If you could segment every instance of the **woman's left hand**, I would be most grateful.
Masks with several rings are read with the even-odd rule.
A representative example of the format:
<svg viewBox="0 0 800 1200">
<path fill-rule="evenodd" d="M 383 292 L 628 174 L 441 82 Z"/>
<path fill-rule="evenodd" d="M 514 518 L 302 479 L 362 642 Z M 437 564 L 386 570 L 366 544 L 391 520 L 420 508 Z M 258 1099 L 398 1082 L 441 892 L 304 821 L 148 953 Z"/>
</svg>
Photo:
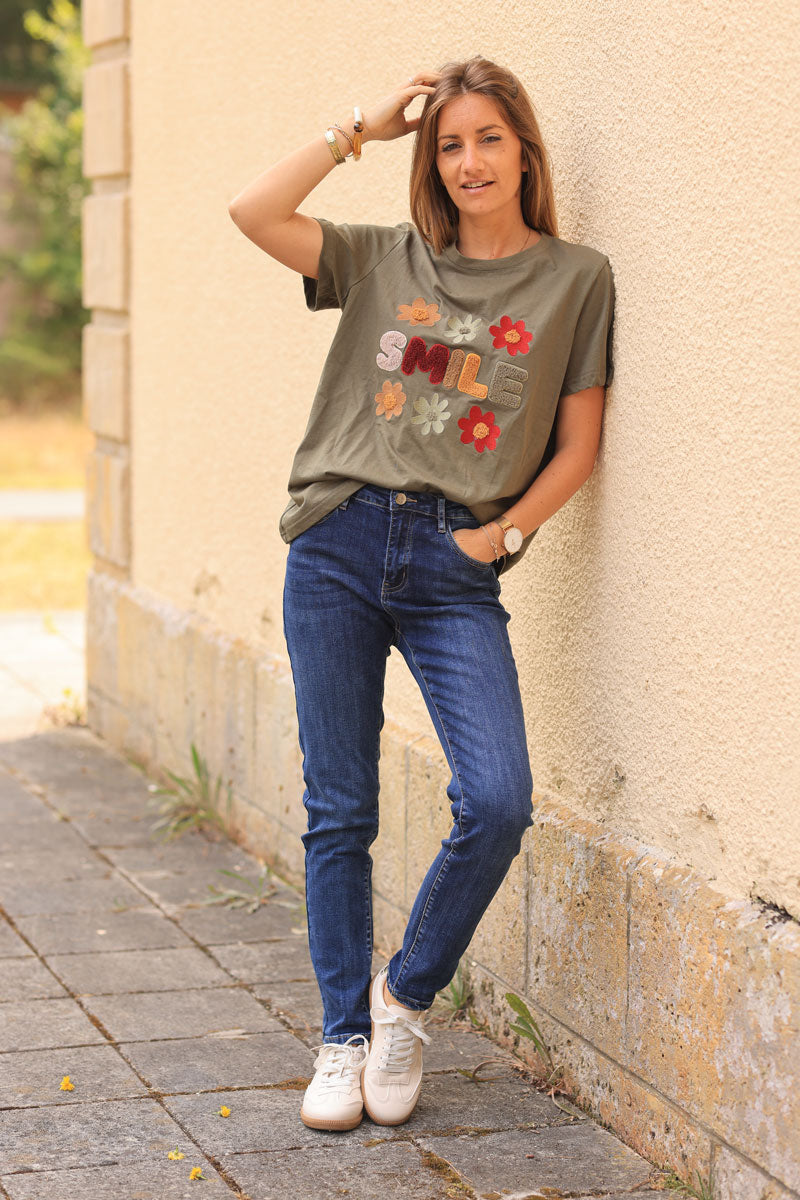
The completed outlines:
<svg viewBox="0 0 800 1200">
<path fill-rule="evenodd" d="M 462 528 L 453 531 L 453 538 L 466 555 L 485 563 L 495 562 L 495 556 L 491 545 L 485 531 L 481 528 L 474 529 L 468 528 Z"/>
</svg>

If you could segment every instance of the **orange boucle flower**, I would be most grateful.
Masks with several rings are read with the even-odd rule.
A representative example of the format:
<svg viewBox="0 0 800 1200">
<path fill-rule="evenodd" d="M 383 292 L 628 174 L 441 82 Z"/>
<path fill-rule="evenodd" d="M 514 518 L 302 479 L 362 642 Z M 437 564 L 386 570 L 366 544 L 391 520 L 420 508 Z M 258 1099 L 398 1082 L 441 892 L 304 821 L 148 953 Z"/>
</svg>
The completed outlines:
<svg viewBox="0 0 800 1200">
<path fill-rule="evenodd" d="M 60 1086 L 60 1090 L 69 1091 L 74 1090 L 74 1085 L 71 1081 L 69 1075 L 65 1075 L 62 1079 Z"/>
<path fill-rule="evenodd" d="M 231 1111 L 226 1105 L 222 1105 L 218 1111 L 219 1115 L 223 1117 L 228 1117 Z"/>
<path fill-rule="evenodd" d="M 443 318 L 438 309 L 438 304 L 433 302 L 427 303 L 422 296 L 415 298 L 412 305 L 402 304 L 398 306 L 397 320 L 410 321 L 411 326 L 420 325 L 432 326 Z"/>
<path fill-rule="evenodd" d="M 403 391 L 401 383 L 392 383 L 386 379 L 383 384 L 382 390 L 374 396 L 376 406 L 376 416 L 384 415 L 387 421 L 393 416 L 399 416 L 402 412 L 407 396 Z"/>
<path fill-rule="evenodd" d="M 202 1168 L 198 1167 L 194 1167 L 191 1171 L 189 1176 L 190 1180 L 199 1179 L 203 1179 L 205 1178 L 202 1173 Z"/>
</svg>

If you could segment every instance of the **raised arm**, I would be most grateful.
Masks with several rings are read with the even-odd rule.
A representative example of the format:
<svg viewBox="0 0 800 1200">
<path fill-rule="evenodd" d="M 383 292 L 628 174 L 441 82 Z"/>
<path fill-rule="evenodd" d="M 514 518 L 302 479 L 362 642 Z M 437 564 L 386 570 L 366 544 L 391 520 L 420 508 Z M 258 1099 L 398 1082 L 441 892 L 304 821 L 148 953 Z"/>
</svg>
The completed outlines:
<svg viewBox="0 0 800 1200">
<path fill-rule="evenodd" d="M 238 228 L 251 240 L 273 258 L 294 270 L 311 278 L 317 278 L 322 239 L 321 227 L 317 221 L 296 211 L 298 207 L 337 164 L 323 133 L 265 170 L 231 200 L 228 211 Z M 438 79 L 437 73 L 420 71 L 404 86 L 397 89 L 381 102 L 362 114 L 364 128 L 362 142 L 395 139 L 418 128 L 419 118 L 405 120 L 405 110 L 416 96 L 434 92 L 432 84 L 417 81 Z M 338 130 L 333 131 L 343 155 L 351 157 L 352 149 L 345 136 Z M 355 118 L 351 116 L 338 122 L 352 139 Z"/>
</svg>

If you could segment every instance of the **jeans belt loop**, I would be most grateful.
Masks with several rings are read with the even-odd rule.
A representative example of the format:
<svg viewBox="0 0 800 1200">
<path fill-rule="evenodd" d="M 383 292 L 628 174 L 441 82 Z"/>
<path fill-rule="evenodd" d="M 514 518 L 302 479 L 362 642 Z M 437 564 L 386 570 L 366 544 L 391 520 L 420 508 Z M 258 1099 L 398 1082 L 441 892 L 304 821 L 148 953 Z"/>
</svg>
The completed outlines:
<svg viewBox="0 0 800 1200">
<path fill-rule="evenodd" d="M 438 496 L 438 532 L 443 534 L 446 530 L 446 498 L 443 496 Z"/>
</svg>

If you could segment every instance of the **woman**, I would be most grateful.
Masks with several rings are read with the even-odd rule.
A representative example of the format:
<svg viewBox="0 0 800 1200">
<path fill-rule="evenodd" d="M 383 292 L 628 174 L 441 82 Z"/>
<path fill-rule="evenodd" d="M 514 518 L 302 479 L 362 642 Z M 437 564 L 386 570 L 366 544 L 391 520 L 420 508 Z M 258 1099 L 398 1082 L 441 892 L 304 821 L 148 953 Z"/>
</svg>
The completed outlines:
<svg viewBox="0 0 800 1200">
<path fill-rule="evenodd" d="M 242 232 L 277 260 L 302 274 L 308 308 L 343 310 L 289 479 L 290 500 L 279 525 L 288 549 L 284 590 L 284 628 L 295 686 L 309 828 L 304 836 L 309 947 L 324 1006 L 323 1038 L 301 1109 L 303 1123 L 318 1129 L 352 1129 L 366 1112 L 379 1125 L 406 1122 L 420 1097 L 424 1013 L 449 981 L 532 823 L 532 784 L 519 686 L 500 595 L 500 575 L 519 561 L 539 526 L 573 495 L 593 470 L 601 429 L 605 385 L 610 381 L 614 284 L 605 254 L 558 238 L 547 156 L 529 99 L 513 73 L 478 57 L 413 75 L 381 103 L 341 121 L 259 176 L 231 202 L 230 214 Z M 401 947 L 372 980 L 371 845 L 378 833 L 378 764 L 386 658 L 395 645 L 418 681 L 452 772 L 448 793 L 454 824 L 418 891 Z M 393 226 L 333 224 L 295 211 L 334 166 L 359 160 L 361 143 L 399 138 L 416 130 L 410 187 L 412 221 Z M 426 96 L 421 117 L 407 120 L 405 110 L 417 96 Z"/>
</svg>

